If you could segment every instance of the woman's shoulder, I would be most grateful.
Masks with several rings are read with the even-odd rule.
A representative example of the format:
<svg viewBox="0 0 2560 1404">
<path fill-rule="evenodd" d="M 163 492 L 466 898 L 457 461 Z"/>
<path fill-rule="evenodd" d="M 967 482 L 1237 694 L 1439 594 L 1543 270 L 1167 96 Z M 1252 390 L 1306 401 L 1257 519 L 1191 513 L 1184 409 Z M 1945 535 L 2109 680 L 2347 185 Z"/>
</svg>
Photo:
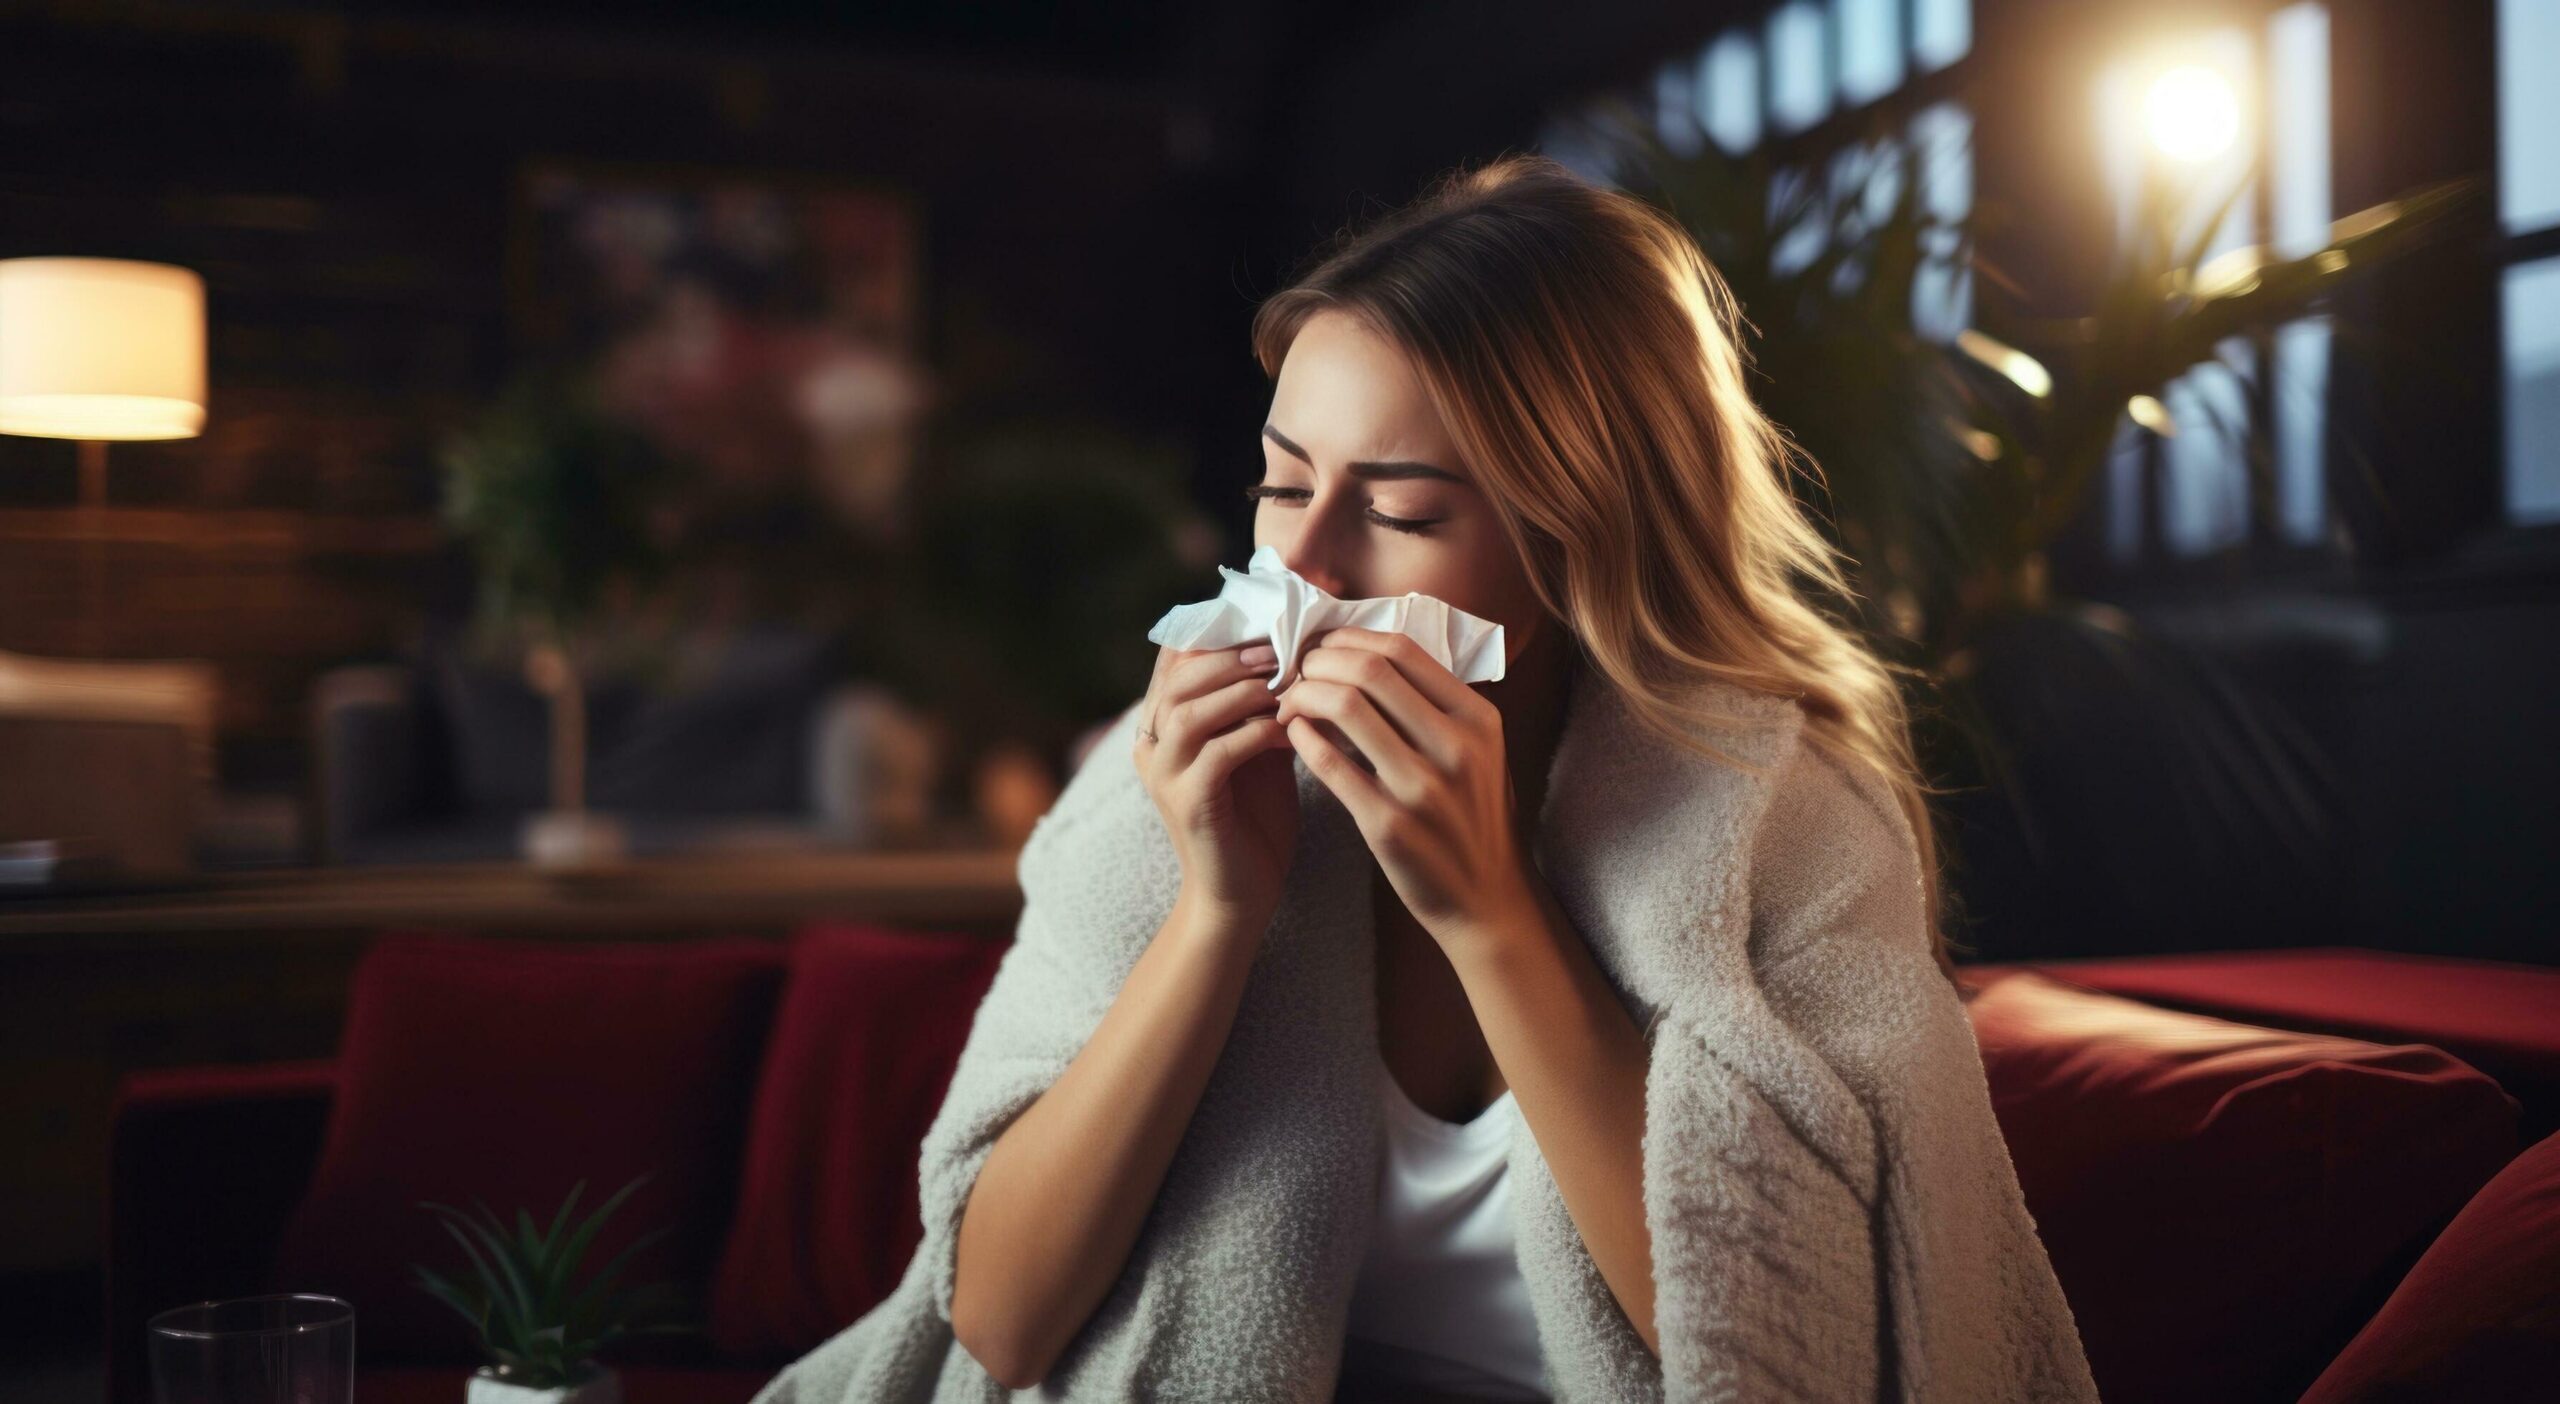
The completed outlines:
<svg viewBox="0 0 2560 1404">
<path fill-rule="evenodd" d="M 1909 834 L 1884 775 L 1829 742 L 1797 697 L 1715 682 L 1701 691 L 1701 717 L 1687 731 L 1731 759 L 1701 765 L 1681 782 L 1696 802 L 1723 812 L 1759 896 L 1764 888 L 1846 877 L 1890 862 Z"/>
<path fill-rule="evenodd" d="M 1831 744 L 1808 723 L 1793 737 L 1773 775 L 1771 801 L 1764 819 L 1764 830 L 1799 839 L 1819 830 L 1861 847 L 1887 851 L 1910 843 L 1910 827 L 1891 782 L 1875 763 Z"/>
<path fill-rule="evenodd" d="M 1755 924 L 1775 946 L 1822 937 L 1883 940 L 1927 948 L 1925 892 L 1913 830 L 1888 777 L 1869 762 L 1825 744 L 1808 729 L 1793 744 L 1771 777 L 1771 792 L 1754 842 L 1750 878 Z"/>
</svg>

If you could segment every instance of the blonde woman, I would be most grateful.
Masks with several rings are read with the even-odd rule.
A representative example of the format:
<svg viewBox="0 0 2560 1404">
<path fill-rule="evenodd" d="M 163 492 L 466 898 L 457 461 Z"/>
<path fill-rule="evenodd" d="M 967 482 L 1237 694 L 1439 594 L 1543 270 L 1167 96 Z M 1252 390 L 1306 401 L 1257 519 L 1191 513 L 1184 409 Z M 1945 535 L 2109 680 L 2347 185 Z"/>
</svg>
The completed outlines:
<svg viewBox="0 0 2560 1404">
<path fill-rule="evenodd" d="M 1900 694 L 1888 669 L 1819 606 L 1849 586 L 1788 487 L 1788 447 L 1747 396 L 1730 300 L 1691 240 L 1656 209 L 1533 156 L 1448 175 L 1421 200 L 1350 236 L 1258 312 L 1253 344 L 1276 389 L 1259 441 L 1255 543 L 1342 598 L 1428 593 L 1505 627 L 1507 676 L 1470 687 L 1400 635 L 1343 628 L 1315 639 L 1277 691 L 1270 646 L 1161 653 L 1148 689 L 1086 758 L 1022 854 L 1026 909 L 923 1151 L 924 1242 L 895 1294 L 770 1384 L 759 1401 L 1553 1399 L 2094 1400 L 2078 1335 L 2017 1189 L 1938 929 L 1935 849 Z"/>
</svg>

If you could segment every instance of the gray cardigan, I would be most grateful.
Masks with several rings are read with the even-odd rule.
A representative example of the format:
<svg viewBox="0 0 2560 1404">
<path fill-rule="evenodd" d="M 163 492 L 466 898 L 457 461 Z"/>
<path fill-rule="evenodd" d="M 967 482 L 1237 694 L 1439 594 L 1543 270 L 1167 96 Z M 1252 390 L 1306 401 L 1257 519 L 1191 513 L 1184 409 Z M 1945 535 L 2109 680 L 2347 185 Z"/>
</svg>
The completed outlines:
<svg viewBox="0 0 2560 1404">
<path fill-rule="evenodd" d="M 1533 846 L 1534 859 L 1650 1045 L 1643 1164 L 1662 1357 L 1647 1351 L 1592 1261 L 1525 1121 L 1509 1153 L 1517 1248 L 1556 1397 L 1565 1404 L 1706 1400 L 2095 1401 L 2079 1335 L 2016 1183 L 1966 1014 L 1928 952 L 1912 832 L 1882 786 L 1814 748 L 1796 703 L 1721 686 L 1710 695 L 1732 722 L 1703 734 L 1752 770 L 1706 760 L 1645 733 L 1605 679 L 1578 668 Z M 922 1245 L 890 1297 L 782 1372 L 751 1404 L 968 1404 L 1009 1399 L 1330 1402 L 1337 1384 L 1350 1293 L 1364 1252 L 1383 1141 L 1367 850 L 1346 809 L 1299 763 L 1300 844 L 1226 1043 L 1120 1278 L 1040 1387 L 1008 1392 L 956 1343 L 949 1326 L 958 1224 L 972 1183 L 995 1139 L 1077 1055 L 1173 904 L 1181 879 L 1173 848 L 1132 764 L 1134 706 L 1093 749 L 1020 855 L 1025 908 L 921 1152 Z"/>
</svg>

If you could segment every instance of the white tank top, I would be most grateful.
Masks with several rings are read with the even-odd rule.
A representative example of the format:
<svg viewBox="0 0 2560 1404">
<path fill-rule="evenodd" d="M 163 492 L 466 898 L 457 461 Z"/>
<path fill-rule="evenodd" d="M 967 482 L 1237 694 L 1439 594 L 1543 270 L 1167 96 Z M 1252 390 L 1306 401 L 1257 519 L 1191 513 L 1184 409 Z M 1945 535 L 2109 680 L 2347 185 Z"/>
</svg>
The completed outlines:
<svg viewBox="0 0 2560 1404">
<path fill-rule="evenodd" d="M 1380 1060 L 1376 1074 L 1385 1111 L 1386 1134 L 1377 1217 L 1352 1298 L 1346 1330 L 1343 1377 L 1506 1401 L 1547 1401 L 1551 1390 L 1524 1279 L 1518 1266 L 1508 1192 L 1507 1154 L 1521 1115 L 1509 1090 L 1466 1124 L 1443 1121 L 1415 1106 Z"/>
</svg>

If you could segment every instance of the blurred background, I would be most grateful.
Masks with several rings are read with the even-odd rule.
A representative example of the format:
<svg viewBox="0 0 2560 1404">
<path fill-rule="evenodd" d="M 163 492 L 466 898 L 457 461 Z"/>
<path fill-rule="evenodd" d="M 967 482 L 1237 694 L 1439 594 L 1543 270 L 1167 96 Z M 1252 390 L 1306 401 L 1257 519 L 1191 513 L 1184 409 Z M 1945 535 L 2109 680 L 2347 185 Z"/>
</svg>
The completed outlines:
<svg viewBox="0 0 2560 1404">
<path fill-rule="evenodd" d="M 136 1069 L 328 1054 L 357 956 L 391 928 L 557 936 L 778 932 L 840 914 L 1002 932 L 1015 914 L 1011 855 L 1092 738 L 1146 684 L 1149 623 L 1245 559 L 1267 384 L 1245 341 L 1252 310 L 1320 240 L 1462 161 L 1533 149 L 1670 207 L 1737 288 L 1766 405 L 1823 467 L 1805 490 L 1858 566 L 1860 625 L 1932 681 L 1913 695 L 1941 803 L 1959 939 L 1983 960 L 2343 945 L 2549 964 L 2560 871 L 2560 373 L 2560 8 L 2545 0 L 2087 0 L 974 4 L 155 3 L 0 3 L 0 1145 L 0 1347 L 68 1390 L 95 1368 L 106 1125 L 118 1080 Z"/>
</svg>

